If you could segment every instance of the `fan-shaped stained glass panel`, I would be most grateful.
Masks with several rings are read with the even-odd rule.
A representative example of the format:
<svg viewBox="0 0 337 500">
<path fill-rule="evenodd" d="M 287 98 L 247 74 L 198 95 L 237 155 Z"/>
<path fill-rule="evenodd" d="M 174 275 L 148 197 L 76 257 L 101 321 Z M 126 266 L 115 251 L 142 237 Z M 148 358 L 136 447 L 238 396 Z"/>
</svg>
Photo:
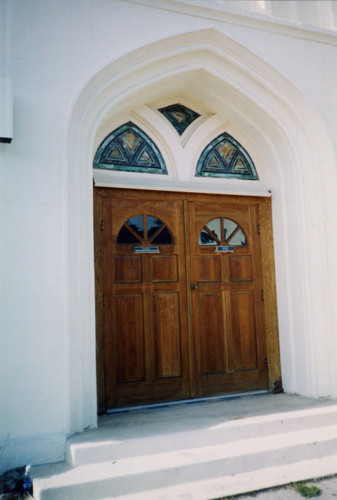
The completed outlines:
<svg viewBox="0 0 337 500">
<path fill-rule="evenodd" d="M 159 110 L 167 119 L 175 129 L 179 135 L 182 135 L 189 125 L 200 116 L 199 114 L 187 107 L 183 105 L 177 103 L 160 109 Z"/>
<path fill-rule="evenodd" d="M 258 176 L 253 161 L 243 147 L 232 137 L 225 133 L 212 141 L 203 151 L 198 162 L 195 176 L 207 176 L 220 177 L 235 178 L 251 180 L 257 180 Z"/>
<path fill-rule="evenodd" d="M 117 129 L 104 139 L 97 151 L 94 160 L 94 169 L 119 170 L 133 172 L 167 174 L 167 171 L 164 160 L 159 150 L 152 140 L 140 129 L 134 123 L 128 122 Z"/>
</svg>

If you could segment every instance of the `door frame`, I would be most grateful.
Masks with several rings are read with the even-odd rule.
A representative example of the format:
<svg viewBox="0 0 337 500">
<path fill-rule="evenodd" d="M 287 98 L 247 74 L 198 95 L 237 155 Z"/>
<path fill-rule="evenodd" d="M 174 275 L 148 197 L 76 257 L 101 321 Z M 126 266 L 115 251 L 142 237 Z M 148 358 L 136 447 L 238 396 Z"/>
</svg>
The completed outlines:
<svg viewBox="0 0 337 500">
<path fill-rule="evenodd" d="M 261 259 L 263 294 L 263 303 L 265 326 L 265 337 L 268 368 L 268 387 L 270 392 L 282 392 L 282 386 L 278 326 L 277 305 L 272 218 L 272 201 L 270 197 L 229 195 L 183 192 L 161 191 L 122 188 L 94 187 L 94 244 L 95 278 L 96 320 L 96 358 L 97 380 L 97 392 L 98 414 L 106 413 L 104 353 L 103 320 L 103 277 L 102 254 L 102 233 L 104 226 L 101 201 L 103 197 L 126 196 L 144 200 L 156 196 L 159 200 L 172 199 L 197 202 L 198 200 L 204 202 L 213 202 L 217 200 L 228 203 L 237 204 L 247 203 L 257 205 L 259 214 L 259 223 L 256 229 L 259 235 L 261 244 Z M 187 262 L 187 276 L 189 279 L 189 262 Z"/>
</svg>

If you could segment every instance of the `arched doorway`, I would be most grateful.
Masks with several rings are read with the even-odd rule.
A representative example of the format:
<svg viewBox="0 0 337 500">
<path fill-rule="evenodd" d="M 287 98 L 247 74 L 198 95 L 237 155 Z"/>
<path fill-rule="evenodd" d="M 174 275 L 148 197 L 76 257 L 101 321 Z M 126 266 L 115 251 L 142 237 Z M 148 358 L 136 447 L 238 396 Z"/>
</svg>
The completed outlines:
<svg viewBox="0 0 337 500">
<path fill-rule="evenodd" d="M 315 110 L 297 90 L 283 77 L 255 55 L 226 36 L 211 29 L 174 37 L 143 48 L 108 66 L 92 78 L 79 97 L 72 114 L 69 132 L 69 201 L 69 318 L 70 340 L 69 431 L 77 431 L 96 422 L 94 290 L 92 215 L 92 158 L 101 137 L 113 129 L 111 123 L 117 115 L 160 94 L 164 85 L 167 93 L 184 92 L 201 101 L 207 101 L 229 120 L 228 132 L 240 140 L 240 130 L 251 138 L 252 147 L 262 155 L 263 169 L 266 173 L 265 189 L 272 191 L 281 354 L 284 387 L 288 391 L 308 395 L 323 395 L 330 391 L 331 378 L 327 377 L 327 368 L 322 370 L 318 361 L 329 354 L 329 342 L 321 342 L 321 331 L 328 340 L 331 327 L 327 308 L 329 275 L 337 273 L 328 249 L 327 260 L 318 262 L 316 258 L 321 249 L 321 242 L 333 237 L 333 232 L 325 230 L 327 226 L 334 228 L 333 210 L 323 211 L 322 191 L 316 189 L 323 182 L 335 182 L 329 138 Z M 232 182 L 222 191 L 228 194 L 254 194 Z M 168 189 L 181 189 L 184 185 L 183 177 L 179 184 L 173 177 L 168 183 Z M 316 168 L 319 149 L 322 154 L 320 175 Z M 312 240 L 309 235 L 313 223 L 317 229 L 316 238 Z M 274 342 L 273 334 L 267 331 L 267 346 Z M 173 160 L 170 165 L 174 173 L 179 169 Z M 330 203 L 329 194 L 324 201 L 326 207 Z M 145 187 L 138 179 L 137 188 Z M 209 183 L 206 191 L 215 187 Z M 189 166 L 182 170 L 187 175 Z M 185 164 L 181 156 L 179 165 Z"/>
<path fill-rule="evenodd" d="M 96 263 L 96 290 L 98 399 L 100 412 L 121 406 L 129 406 L 268 389 L 281 390 L 279 350 L 269 350 L 267 357 L 265 320 L 277 339 L 277 310 L 274 274 L 267 276 L 265 262 L 273 264 L 273 236 L 264 219 L 264 211 L 271 218 L 270 197 L 249 197 L 165 191 L 126 190 L 95 187 Z M 150 136 L 129 120 L 109 134 L 98 147 L 94 160 L 95 182 L 99 184 L 100 174 L 125 173 L 130 176 L 155 174 L 164 187 L 168 173 L 162 154 Z M 213 139 L 201 152 L 193 175 L 198 178 L 207 178 L 225 185 L 229 179 L 257 181 L 258 175 L 252 159 L 243 146 L 227 133 L 222 133 Z M 157 136 L 168 119 L 183 150 L 199 131 L 198 122 L 190 129 L 199 116 L 204 124 L 214 119 L 215 113 L 207 115 L 200 105 L 197 113 L 179 102 L 156 110 L 166 117 L 157 123 Z M 179 154 L 179 148 L 171 149 L 172 158 Z M 265 305 L 264 288 L 268 297 Z M 186 162 L 194 161 L 185 155 Z M 269 377 L 269 360 L 272 367 Z"/>
</svg>

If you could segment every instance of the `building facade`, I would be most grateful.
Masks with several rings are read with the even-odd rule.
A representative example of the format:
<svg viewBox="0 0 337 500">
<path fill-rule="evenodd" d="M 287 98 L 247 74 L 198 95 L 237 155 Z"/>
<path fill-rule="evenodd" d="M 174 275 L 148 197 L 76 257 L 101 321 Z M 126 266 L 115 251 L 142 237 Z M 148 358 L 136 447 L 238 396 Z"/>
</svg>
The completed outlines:
<svg viewBox="0 0 337 500">
<path fill-rule="evenodd" d="M 101 200 L 111 187 L 112 198 L 129 199 L 135 196 L 142 201 L 130 211 L 123 202 L 112 210 L 118 225 L 111 230 L 112 239 L 132 218 L 143 214 L 144 228 L 152 216 L 171 229 L 182 225 L 181 218 L 169 223 L 171 215 L 158 208 L 165 192 L 167 206 L 174 201 L 243 207 L 261 202 L 261 246 L 256 263 L 246 266 L 245 243 L 220 237 L 194 254 L 190 243 L 177 267 L 184 277 L 186 296 L 179 308 L 187 311 L 186 328 L 188 345 L 196 315 L 205 307 L 204 325 L 215 302 L 198 302 L 194 310 L 189 285 L 198 285 L 201 296 L 215 295 L 214 289 L 203 289 L 200 283 L 213 281 L 210 277 L 191 279 L 196 266 L 187 271 L 187 256 L 216 258 L 208 269 L 218 283 L 217 263 L 242 258 L 231 273 L 234 282 L 255 280 L 263 292 L 262 303 L 249 317 L 258 343 L 257 316 L 263 324 L 263 348 L 256 355 L 269 373 L 264 389 L 278 389 L 314 398 L 337 398 L 337 266 L 335 257 L 337 217 L 337 91 L 337 3 L 318 1 L 95 0 L 28 0 L 3 0 L 0 6 L 1 80 L 11 81 L 13 98 L 13 140 L 0 142 L 2 225 L 1 262 L 2 268 L 0 426 L 1 470 L 29 462 L 39 463 L 63 460 L 66 436 L 97 424 L 97 399 L 103 410 L 115 404 L 106 402 L 104 379 L 107 366 L 107 340 L 97 318 L 104 318 L 100 285 L 106 278 L 108 265 L 100 269 L 99 247 L 101 213 L 94 215 L 94 190 Z M 252 227 L 237 215 L 228 216 L 220 210 L 205 210 L 205 220 L 195 227 L 212 239 L 218 223 L 226 228 L 226 220 L 237 220 L 245 236 L 253 242 Z M 240 160 L 223 168 L 217 147 L 233 147 Z M 145 148 L 135 163 L 120 167 L 138 139 Z M 212 354 L 219 344 L 202 344 L 199 354 L 212 372 Z M 249 370 L 251 341 L 242 334 L 242 362 Z M 177 349 L 170 341 L 163 350 L 168 378 L 176 375 L 164 351 Z M 114 317 L 126 306 L 122 335 L 127 331 L 129 304 L 118 302 Z M 125 152 L 116 141 L 126 131 L 132 136 Z M 246 302 L 239 302 L 235 312 L 233 298 L 231 315 L 241 318 Z M 191 207 L 191 217 L 185 220 L 185 237 L 197 216 Z M 109 147 L 110 165 L 99 155 L 104 145 Z M 141 248 L 150 247 L 151 240 L 134 237 Z M 129 358 L 119 379 L 137 376 L 125 374 L 132 363 Z M 166 303 L 157 293 L 159 317 Z M 226 350 L 223 361 L 230 372 L 231 356 Z M 187 117 L 193 118 L 183 131 L 179 124 Z M 161 267 L 157 267 L 163 282 L 170 282 Z M 170 302 L 164 321 L 174 316 Z M 238 331 L 250 329 L 237 319 Z M 255 389 L 246 382 L 238 391 Z M 224 297 L 230 290 L 225 283 L 221 289 Z M 4 92 L 0 99 L 10 102 L 10 96 Z M 131 337 L 118 346 L 128 348 Z M 122 289 L 116 296 L 123 297 L 130 293 Z M 157 334 L 164 343 L 166 332 Z M 222 392 L 218 385 L 210 394 Z M 196 362 L 192 354 L 188 366 Z M 162 289 L 167 296 L 173 289 Z M 239 247 L 221 251 L 221 247 Z"/>
</svg>

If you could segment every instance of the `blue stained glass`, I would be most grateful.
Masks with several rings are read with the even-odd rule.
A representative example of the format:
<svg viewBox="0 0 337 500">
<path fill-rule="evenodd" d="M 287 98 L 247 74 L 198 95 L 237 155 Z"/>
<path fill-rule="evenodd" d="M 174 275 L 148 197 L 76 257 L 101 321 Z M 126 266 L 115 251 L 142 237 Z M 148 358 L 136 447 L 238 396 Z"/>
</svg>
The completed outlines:
<svg viewBox="0 0 337 500">
<path fill-rule="evenodd" d="M 105 138 L 97 150 L 94 160 L 94 169 L 116 170 L 134 172 L 167 174 L 167 171 L 164 160 L 159 150 L 152 140 L 138 127 L 133 122 L 128 122 L 117 129 Z"/>
<path fill-rule="evenodd" d="M 258 176 L 253 161 L 245 150 L 234 138 L 227 134 L 223 133 L 212 141 L 202 152 L 198 161 L 196 172 L 195 176 L 203 176 L 220 177 L 235 178 L 251 180 L 257 180 Z"/>
</svg>

